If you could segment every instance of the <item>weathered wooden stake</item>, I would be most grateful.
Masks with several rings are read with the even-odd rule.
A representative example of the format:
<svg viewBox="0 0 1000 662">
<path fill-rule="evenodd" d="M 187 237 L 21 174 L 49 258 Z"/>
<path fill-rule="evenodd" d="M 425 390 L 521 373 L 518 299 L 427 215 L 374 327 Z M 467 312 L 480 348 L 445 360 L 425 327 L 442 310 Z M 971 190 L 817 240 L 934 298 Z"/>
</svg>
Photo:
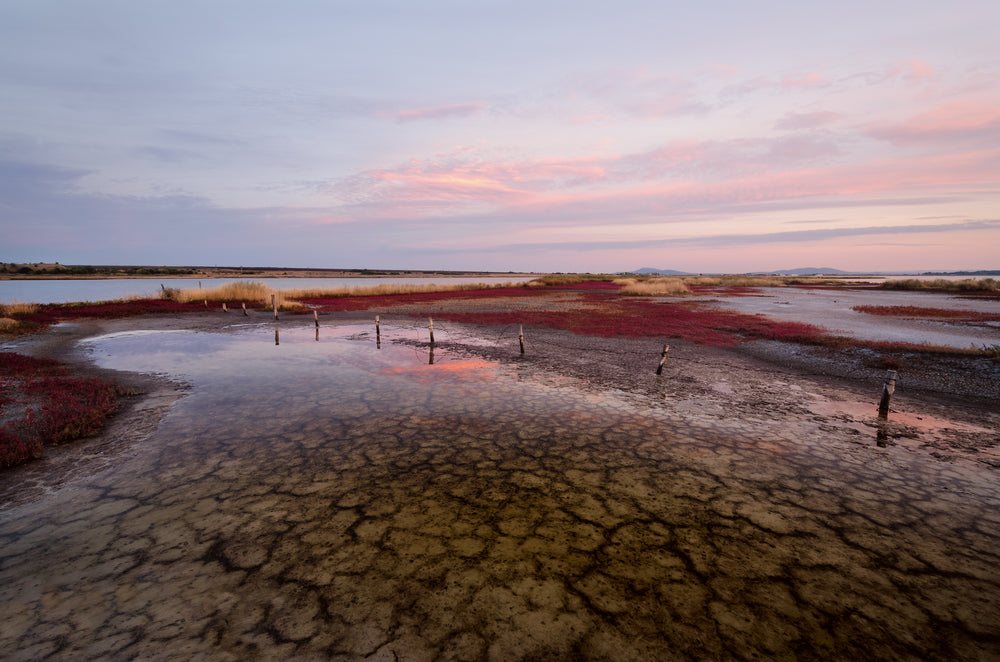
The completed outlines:
<svg viewBox="0 0 1000 662">
<path fill-rule="evenodd" d="M 431 344 L 429 354 L 429 365 L 433 365 L 434 361 L 434 349 L 433 344 Z"/>
<path fill-rule="evenodd" d="M 275 346 L 279 345 L 279 331 L 277 327 L 275 329 Z"/>
<path fill-rule="evenodd" d="M 519 325 L 519 336 L 520 354 L 524 355 L 525 351 L 524 346 L 524 342 L 523 325 Z"/>
<path fill-rule="evenodd" d="M 878 424 L 876 435 L 876 442 L 878 447 L 883 448 L 887 447 L 888 437 L 888 422 L 887 418 L 881 420 Z"/>
<path fill-rule="evenodd" d="M 204 301 L 204 305 L 207 309 L 208 307 L 208 303 L 206 298 Z"/>
<path fill-rule="evenodd" d="M 884 379 L 883 389 L 881 399 L 879 404 L 878 413 L 879 417 L 887 418 L 889 411 L 891 398 L 894 392 L 897 371 L 893 370 L 888 370 Z"/>
<path fill-rule="evenodd" d="M 318 329 L 319 327 L 318 313 L 315 309 L 314 312 L 314 319 L 316 328 Z"/>
<path fill-rule="evenodd" d="M 434 342 L 434 333 L 433 322 L 432 318 L 429 318 L 430 343 L 433 344 Z"/>
<path fill-rule="evenodd" d="M 317 325 L 315 329 L 315 338 L 316 342 L 319 342 L 319 326 Z"/>
<path fill-rule="evenodd" d="M 246 308 L 246 304 L 244 301 L 242 304 L 242 311 L 244 316 L 248 316 L 248 314 Z"/>
<path fill-rule="evenodd" d="M 228 312 L 227 304 L 224 301 L 222 304 L 222 311 L 224 312 Z"/>
<path fill-rule="evenodd" d="M 276 299 L 274 294 L 272 294 L 271 297 L 274 319 L 277 320 L 278 318 L 278 310 L 276 302 Z"/>
<path fill-rule="evenodd" d="M 663 367 L 665 363 L 669 349 L 669 345 L 665 344 L 664 348 L 662 352 L 661 360 L 656 371 L 656 375 L 661 375 Z"/>
</svg>

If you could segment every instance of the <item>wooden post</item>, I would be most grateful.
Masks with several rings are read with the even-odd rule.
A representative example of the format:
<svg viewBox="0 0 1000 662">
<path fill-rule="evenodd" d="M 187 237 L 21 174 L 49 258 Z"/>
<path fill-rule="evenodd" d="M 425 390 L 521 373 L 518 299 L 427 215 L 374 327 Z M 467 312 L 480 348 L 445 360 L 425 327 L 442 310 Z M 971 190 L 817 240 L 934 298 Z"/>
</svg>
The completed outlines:
<svg viewBox="0 0 1000 662">
<path fill-rule="evenodd" d="M 224 312 L 228 312 L 227 304 L 224 301 L 222 304 L 222 311 Z"/>
<path fill-rule="evenodd" d="M 663 367 L 665 363 L 669 349 L 669 345 L 665 344 L 662 353 L 661 360 L 657 369 L 656 372 L 657 375 L 661 375 Z"/>
<path fill-rule="evenodd" d="M 277 327 L 275 327 L 275 346 L 279 345 L 279 331 Z"/>
<path fill-rule="evenodd" d="M 524 346 L 524 342 L 523 325 L 519 325 L 519 336 L 520 354 L 524 355 L 525 351 Z"/>
<path fill-rule="evenodd" d="M 433 365 L 434 361 L 434 351 L 433 342 L 430 346 L 429 357 L 429 365 Z"/>
<path fill-rule="evenodd" d="M 204 304 L 205 308 L 208 308 L 208 303 L 206 298 L 204 301 Z"/>
<path fill-rule="evenodd" d="M 273 310 L 274 318 L 276 321 L 278 318 L 278 310 L 276 302 L 275 294 L 272 294 L 271 297 L 272 306 Z"/>
<path fill-rule="evenodd" d="M 433 345 L 434 341 L 434 333 L 433 322 L 432 318 L 429 318 L 430 343 Z"/>
<path fill-rule="evenodd" d="M 319 342 L 319 332 L 320 330 L 318 324 L 317 325 L 315 328 L 315 338 L 316 342 Z"/>
<path fill-rule="evenodd" d="M 879 404 L 878 413 L 879 417 L 883 418 L 887 418 L 889 411 L 891 398 L 894 392 L 897 371 L 893 370 L 888 370 L 884 379 L 883 389 L 881 399 Z"/>
<path fill-rule="evenodd" d="M 879 421 L 876 434 L 876 442 L 878 447 L 883 448 L 887 447 L 888 443 L 888 426 L 889 424 L 887 418 L 886 418 Z"/>
<path fill-rule="evenodd" d="M 246 304 L 244 301 L 242 304 L 242 311 L 244 316 L 248 316 L 248 314 L 246 308 Z"/>
<path fill-rule="evenodd" d="M 315 309 L 314 312 L 314 319 L 316 328 L 318 329 L 319 327 L 318 313 Z"/>
</svg>

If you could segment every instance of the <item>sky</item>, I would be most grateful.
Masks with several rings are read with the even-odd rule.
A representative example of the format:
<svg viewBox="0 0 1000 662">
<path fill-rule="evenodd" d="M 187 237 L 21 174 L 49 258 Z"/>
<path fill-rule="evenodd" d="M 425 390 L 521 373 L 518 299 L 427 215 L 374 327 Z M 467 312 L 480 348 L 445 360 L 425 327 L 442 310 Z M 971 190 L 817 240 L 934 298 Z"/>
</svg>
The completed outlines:
<svg viewBox="0 0 1000 662">
<path fill-rule="evenodd" d="M 0 262 L 568 272 L 615 272 L 651 267 L 707 274 L 822 266 L 864 272 L 1000 269 L 1000 2 L 991 1 L 614 1 L 340 0 L 263 2 L 252 0 L 0 0 Z"/>
</svg>

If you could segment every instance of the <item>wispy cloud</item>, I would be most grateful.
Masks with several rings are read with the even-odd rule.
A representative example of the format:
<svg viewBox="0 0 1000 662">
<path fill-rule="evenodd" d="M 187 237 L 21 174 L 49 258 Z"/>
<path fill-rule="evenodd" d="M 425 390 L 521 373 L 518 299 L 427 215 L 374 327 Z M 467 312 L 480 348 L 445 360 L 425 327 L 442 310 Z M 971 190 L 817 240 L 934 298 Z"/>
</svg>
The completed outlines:
<svg viewBox="0 0 1000 662">
<path fill-rule="evenodd" d="M 979 100 L 963 100 L 942 105 L 898 123 L 885 123 L 869 127 L 868 134 L 874 137 L 901 146 L 917 144 L 936 143 L 987 145 L 1000 145 L 1000 103 L 989 103 Z"/>
<path fill-rule="evenodd" d="M 979 231 L 1000 229 L 1000 220 L 979 220 L 949 224 L 853 227 L 764 233 L 725 234 L 675 238 L 608 241 L 602 240 L 561 241 L 500 244 L 478 248 L 480 252 L 528 251 L 539 252 L 558 250 L 569 250 L 577 252 L 593 252 L 637 249 L 654 250 L 689 248 L 713 248 L 747 246 L 781 243 L 812 243 L 840 238 L 882 236 L 913 236 L 917 235 Z"/>
<path fill-rule="evenodd" d="M 427 120 L 436 120 L 467 117 L 479 114 L 487 108 L 487 104 L 479 102 L 471 102 L 419 108 L 398 110 L 393 114 L 398 122 L 407 122 Z"/>
</svg>

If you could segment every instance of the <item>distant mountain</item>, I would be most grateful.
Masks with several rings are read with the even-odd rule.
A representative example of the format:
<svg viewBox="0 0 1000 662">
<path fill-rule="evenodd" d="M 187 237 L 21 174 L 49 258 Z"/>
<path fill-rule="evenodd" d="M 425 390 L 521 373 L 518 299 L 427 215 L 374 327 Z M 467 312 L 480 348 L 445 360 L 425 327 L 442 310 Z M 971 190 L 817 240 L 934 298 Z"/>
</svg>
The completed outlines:
<svg viewBox="0 0 1000 662">
<path fill-rule="evenodd" d="M 653 274 L 677 276 L 684 275 L 690 275 L 689 272 L 685 272 L 667 269 L 661 269 L 645 267 L 629 272 L 632 273 L 642 275 L 648 275 Z"/>
</svg>

